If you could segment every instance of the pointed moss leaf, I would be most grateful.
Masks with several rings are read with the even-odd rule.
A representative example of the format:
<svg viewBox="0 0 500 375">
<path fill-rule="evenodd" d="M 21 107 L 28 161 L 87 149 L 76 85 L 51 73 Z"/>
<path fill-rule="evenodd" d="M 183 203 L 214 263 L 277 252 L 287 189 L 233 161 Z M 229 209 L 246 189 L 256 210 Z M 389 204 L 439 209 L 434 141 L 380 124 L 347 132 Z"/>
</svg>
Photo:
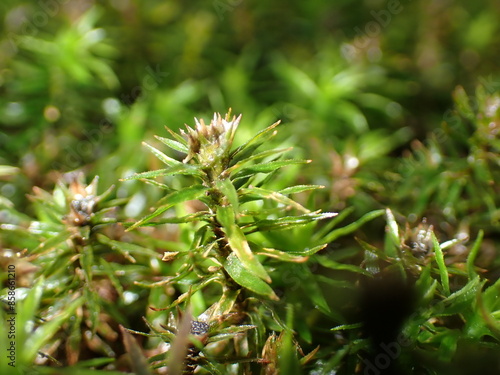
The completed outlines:
<svg viewBox="0 0 500 375">
<path fill-rule="evenodd" d="M 73 357 L 73 358 L 77 357 L 80 352 L 82 346 L 82 342 L 83 336 L 81 331 L 82 323 L 84 318 L 83 318 L 82 314 L 75 314 L 70 320 L 65 328 L 65 331 L 67 335 L 66 350 L 67 355 Z"/>
<path fill-rule="evenodd" d="M 180 217 L 172 217 L 161 219 L 159 219 L 154 222 L 150 222 L 142 224 L 143 227 L 148 226 L 155 226 L 165 224 L 179 224 L 191 222 L 195 222 L 204 221 L 209 222 L 213 215 L 206 212 L 201 211 L 191 214 Z M 125 226 L 128 224 L 126 222 Z"/>
<path fill-rule="evenodd" d="M 279 125 L 280 125 L 281 121 L 279 119 L 278 121 L 269 126 L 258 133 L 246 143 L 240 147 L 243 149 L 251 145 L 267 141 L 268 139 L 276 134 L 274 129 Z"/>
<path fill-rule="evenodd" d="M 19 363 L 32 363 L 39 352 L 48 340 L 50 340 L 63 325 L 65 321 L 69 320 L 74 314 L 76 309 L 82 305 L 86 301 L 82 296 L 71 303 L 71 304 L 61 311 L 61 313 L 50 320 L 43 323 L 30 335 L 26 339 L 23 344 L 22 358 Z"/>
<path fill-rule="evenodd" d="M 472 280 L 477 274 L 477 273 L 474 268 L 474 263 L 482 242 L 484 234 L 484 230 L 480 230 L 477 237 L 467 258 L 467 271 L 469 276 L 469 280 Z"/>
<path fill-rule="evenodd" d="M 422 303 L 429 303 L 435 295 L 436 288 L 438 283 L 431 275 L 431 266 L 427 265 L 422 271 L 418 279 L 415 284 L 415 290 L 417 291 L 417 295 L 419 295 L 421 299 Z"/>
<path fill-rule="evenodd" d="M 260 249 L 256 251 L 256 254 L 260 255 L 264 255 L 273 258 L 288 262 L 302 263 L 308 260 L 308 257 L 293 255 L 276 249 L 270 248 L 258 248 Z"/>
<path fill-rule="evenodd" d="M 267 150 L 260 152 L 249 157 L 243 160 L 238 163 L 240 165 L 247 162 L 265 158 L 272 156 L 279 155 L 292 150 L 294 148 L 292 147 L 288 147 L 286 148 L 279 148 Z"/>
<path fill-rule="evenodd" d="M 266 199 L 275 201 L 282 204 L 301 211 L 307 213 L 311 212 L 310 211 L 298 203 L 286 196 L 278 192 L 270 190 L 257 187 L 253 187 L 251 188 L 242 188 L 238 191 L 241 194 L 244 201 L 254 200 L 261 199 Z"/>
<path fill-rule="evenodd" d="M 232 159 L 238 160 L 242 160 L 244 158 L 249 156 L 255 150 L 261 145 L 277 134 L 277 131 L 274 129 L 281 123 L 278 120 L 277 122 L 268 127 L 261 131 L 248 141 L 244 144 L 236 149 L 232 155 Z"/>
<path fill-rule="evenodd" d="M 224 292 L 222 297 L 218 301 L 217 303 L 211 306 L 215 306 L 214 312 L 216 313 L 213 316 L 220 316 L 224 315 L 229 314 L 233 307 L 236 302 L 241 290 L 234 290 L 227 288 Z"/>
<path fill-rule="evenodd" d="M 253 325 L 238 325 L 234 326 L 228 327 L 218 330 L 215 335 L 211 335 L 208 341 L 208 343 L 220 341 L 234 338 L 239 335 L 240 335 L 249 330 L 257 328 L 257 326 Z"/>
<path fill-rule="evenodd" d="M 180 164 L 182 164 L 183 163 L 170 157 L 166 155 L 165 154 L 154 147 L 144 142 L 143 141 L 143 145 L 147 147 L 158 159 L 168 166 L 172 166 Z"/>
<path fill-rule="evenodd" d="M 298 185 L 290 187 L 280 190 L 279 193 L 285 195 L 299 193 L 312 190 L 321 189 L 325 188 L 325 186 L 321 185 Z"/>
<path fill-rule="evenodd" d="M 134 264 L 136 261 L 130 254 L 142 255 L 145 256 L 160 259 L 161 255 L 155 251 L 135 244 L 118 241 L 109 239 L 108 237 L 101 234 L 97 234 L 98 241 L 109 246 L 120 253 Z"/>
<path fill-rule="evenodd" d="M 302 263 L 308 260 L 309 256 L 313 255 L 325 248 L 329 244 L 324 244 L 310 248 L 309 247 L 299 251 L 296 250 L 292 251 L 283 251 L 275 249 L 269 248 L 264 248 L 255 243 L 251 243 L 251 247 L 257 255 L 264 255 L 270 257 L 279 259 L 283 261 L 298 263 Z"/>
<path fill-rule="evenodd" d="M 451 362 L 456 353 L 457 348 L 459 339 L 461 338 L 460 333 L 456 330 L 450 330 L 447 334 L 442 336 L 438 351 L 438 356 L 440 361 L 447 362 Z"/>
<path fill-rule="evenodd" d="M 226 197 L 228 201 L 232 206 L 236 214 L 239 210 L 239 203 L 238 194 L 234 186 L 229 178 L 225 178 L 227 179 L 220 180 L 220 179 L 216 181 L 216 186 L 219 191 Z"/>
<path fill-rule="evenodd" d="M 179 175 L 185 175 L 202 176 L 202 172 L 198 166 L 189 164 L 182 164 L 182 163 L 169 168 L 150 171 L 135 174 L 131 176 L 121 179 L 121 181 L 124 181 L 140 179 L 152 179 L 165 176 L 181 174 Z"/>
<path fill-rule="evenodd" d="M 445 295 L 448 296 L 450 295 L 449 279 L 447 267 L 445 263 L 443 252 L 439 243 L 433 231 L 432 236 L 433 248 L 435 255 L 435 259 L 438 266 L 441 282 L 442 287 Z"/>
<path fill-rule="evenodd" d="M 294 256 L 295 255 L 308 256 L 315 254 L 326 247 L 329 244 L 320 244 L 322 245 L 315 246 L 311 248 L 305 248 L 304 250 L 300 251 L 293 251 Z"/>
<path fill-rule="evenodd" d="M 274 300 L 278 300 L 278 298 L 275 294 L 271 287 L 265 282 L 245 268 L 239 258 L 234 254 L 236 253 L 231 253 L 227 258 L 224 264 L 225 269 L 233 280 L 240 285 L 245 288 L 257 294 L 262 295 Z"/>
<path fill-rule="evenodd" d="M 344 236 L 353 232 L 360 228 L 364 224 L 369 221 L 373 220 L 373 219 L 383 215 L 385 211 L 383 210 L 377 210 L 368 213 L 356 221 L 344 227 L 336 229 L 327 234 L 322 238 L 320 242 L 328 243 L 332 242 L 338 238 Z"/>
<path fill-rule="evenodd" d="M 114 358 L 96 358 L 88 360 L 81 360 L 73 366 L 79 370 L 74 372 L 77 374 L 80 375 L 103 375 L 97 370 L 91 370 L 90 367 L 103 367 L 103 366 L 113 362 L 117 359 Z M 114 372 L 115 374 L 122 374 L 124 373 L 118 372 Z M 112 371 L 110 375 L 114 375 Z M 108 373 L 106 370 L 106 375 L 108 375 Z"/>
<path fill-rule="evenodd" d="M 103 258 L 99 258 L 100 267 L 103 271 L 103 272 L 109 279 L 121 298 L 123 299 L 124 290 L 124 286 L 121 283 L 116 275 L 112 265 Z"/>
<path fill-rule="evenodd" d="M 280 374 L 302 374 L 300 363 L 298 359 L 297 352 L 297 348 L 293 341 L 293 335 L 291 331 L 293 322 L 292 315 L 293 317 L 293 311 L 291 307 L 289 307 L 287 313 L 287 326 L 291 328 L 282 332 L 278 338 L 276 347 L 277 349 L 278 368 Z"/>
<path fill-rule="evenodd" d="M 165 342 L 172 342 L 175 338 L 175 334 L 167 330 L 163 330 L 161 331 L 157 328 L 144 317 L 142 317 L 142 319 L 146 325 L 152 333 L 153 334 L 147 334 L 141 333 L 146 336 L 150 336 L 154 337 L 154 336 L 162 338 Z M 137 334 L 141 334 L 140 332 L 127 329 L 129 332 Z"/>
<path fill-rule="evenodd" d="M 315 242 L 320 241 L 318 240 L 322 238 L 341 222 L 354 211 L 354 207 L 349 207 L 339 212 L 339 213 L 336 217 L 326 223 L 320 228 L 317 229 L 313 235 L 311 239 Z"/>
<path fill-rule="evenodd" d="M 269 173 L 274 172 L 278 169 L 287 166 L 301 164 L 306 164 L 312 162 L 309 160 L 302 160 L 289 159 L 285 160 L 281 160 L 264 163 L 257 164 L 243 168 L 233 176 L 235 180 L 251 176 L 257 173 Z"/>
<path fill-rule="evenodd" d="M 212 343 L 227 340 L 233 339 L 238 336 L 241 335 L 242 335 L 243 332 L 238 332 L 240 333 L 228 333 L 220 334 L 210 337 L 207 341 L 207 343 Z"/>
<path fill-rule="evenodd" d="M 299 360 L 301 366 L 304 366 L 312 361 L 316 357 L 319 350 L 320 349 L 320 345 L 317 346 L 317 347 Z M 300 320 L 299 325 L 303 324 L 303 321 L 301 321 Z M 311 340 L 308 341 L 308 343 L 312 342 L 312 338 L 311 336 Z"/>
<path fill-rule="evenodd" d="M 57 247 L 62 243 L 66 241 L 70 238 L 71 234 L 67 230 L 63 230 L 63 231 L 56 235 L 44 241 L 32 251 L 32 254 L 34 254 L 53 249 Z"/>
<path fill-rule="evenodd" d="M 155 334 L 147 333 L 127 328 L 123 328 L 127 331 L 134 334 L 147 337 L 155 337 Z M 173 334 L 172 335 L 173 337 Z"/>
<path fill-rule="evenodd" d="M 93 251 L 91 246 L 84 246 L 83 250 L 80 255 L 80 261 L 85 279 L 88 284 L 92 281 L 92 268 L 94 265 L 94 256 Z"/>
<path fill-rule="evenodd" d="M 248 217 L 252 216 L 257 217 L 267 217 L 271 216 L 280 217 L 283 213 L 283 208 L 282 206 L 269 208 L 260 208 L 263 206 L 257 206 L 255 210 L 251 209 L 252 210 L 242 210 L 240 211 L 240 215 L 244 217 Z M 250 224 L 249 224 L 244 227 L 247 228 Z"/>
<path fill-rule="evenodd" d="M 236 163 L 231 166 L 228 170 L 231 174 L 236 172 L 242 168 L 246 164 L 253 161 L 273 156 L 277 159 L 276 155 L 280 155 L 284 153 L 293 149 L 292 146 L 288 148 L 283 148 L 267 150 L 247 157 L 240 160 Z"/>
<path fill-rule="evenodd" d="M 26 296 L 24 300 L 19 302 L 19 305 L 17 309 L 17 315 L 16 324 L 18 327 L 18 340 L 25 340 L 31 333 L 30 331 L 36 316 L 39 306 L 41 298 L 43 291 L 44 282 L 45 280 L 43 276 L 41 276 L 34 286 L 29 291 Z"/>
<path fill-rule="evenodd" d="M 300 285 L 305 290 L 306 294 L 313 302 L 316 306 L 320 310 L 324 313 L 330 315 L 331 311 L 329 306 L 325 299 L 322 289 L 313 275 L 311 271 L 305 264 L 296 265 L 299 272 L 303 281 Z"/>
<path fill-rule="evenodd" d="M 207 188 L 201 185 L 196 185 L 176 191 L 170 194 L 163 199 L 168 203 L 159 207 L 151 214 L 145 217 L 131 226 L 131 227 L 126 230 L 129 231 L 155 218 L 163 213 L 175 205 L 186 201 L 193 200 L 200 198 L 206 194 Z"/>
<path fill-rule="evenodd" d="M 185 262 L 180 268 L 175 276 L 165 276 L 162 280 L 155 282 L 146 282 L 134 281 L 134 284 L 142 287 L 149 288 L 153 288 L 168 285 L 183 279 L 191 270 L 191 265 Z"/>
<path fill-rule="evenodd" d="M 207 361 L 205 362 L 198 365 L 198 366 L 206 371 L 210 374 L 215 375 L 223 375 L 223 374 L 217 366 L 213 363 L 209 361 Z"/>
<path fill-rule="evenodd" d="M 335 270 L 339 270 L 348 271 L 369 276 L 373 276 L 370 272 L 365 270 L 360 267 L 353 265 L 336 262 L 324 256 L 318 256 L 317 259 L 319 263 L 320 264 L 324 267 L 329 268 Z"/>
<path fill-rule="evenodd" d="M 400 244 L 399 231 L 398 225 L 393 214 L 391 210 L 387 208 L 386 210 L 387 230 L 387 234 L 388 238 L 386 241 L 386 245 L 385 250 L 388 256 L 395 258 L 397 257 L 397 248 Z"/>
<path fill-rule="evenodd" d="M 73 254 L 69 251 L 64 251 L 59 256 L 55 257 L 53 261 L 46 265 L 43 269 L 43 273 L 46 277 L 50 277 L 51 274 L 57 273 L 64 269 L 72 264 L 76 260 L 72 256 Z"/>
<path fill-rule="evenodd" d="M 135 375 L 151 375 L 152 373 L 150 370 L 148 362 L 135 338 L 120 325 L 120 329 L 122 334 L 124 345 L 129 357 L 130 364 Z"/>
<path fill-rule="evenodd" d="M 171 130 L 169 127 L 165 126 L 165 129 L 169 132 L 172 137 L 176 139 L 179 143 L 186 145 L 187 143 L 186 139 L 181 135 Z"/>
<path fill-rule="evenodd" d="M 450 315 L 464 312 L 468 308 L 476 301 L 477 294 L 483 287 L 487 280 L 480 280 L 479 275 L 466 284 L 463 288 L 450 295 L 445 299 L 433 306 L 434 314 L 438 316 L 443 315 Z"/>
<path fill-rule="evenodd" d="M 212 319 L 212 317 L 222 316 L 228 314 L 232 309 L 242 289 L 233 290 L 228 288 L 224 288 L 224 291 L 222 296 L 217 302 L 213 304 L 203 313 L 198 317 L 198 320 L 208 321 Z"/>
<path fill-rule="evenodd" d="M 99 295 L 95 291 L 91 290 L 87 287 L 88 288 L 84 288 L 84 297 L 86 302 L 86 307 L 88 311 L 90 323 L 90 327 L 93 333 L 95 333 L 97 328 L 100 317 L 101 307 L 101 300 Z"/>
<path fill-rule="evenodd" d="M 159 140 L 167 146 L 174 150 L 184 153 L 188 153 L 188 148 L 186 145 L 179 142 L 171 139 L 158 136 L 154 137 Z"/>
<path fill-rule="evenodd" d="M 168 191 L 172 191 L 175 190 L 171 187 L 165 184 L 158 182 L 159 181 L 144 178 L 144 179 L 141 180 L 146 183 L 157 187 L 164 190 Z"/>
<path fill-rule="evenodd" d="M 168 309 L 170 309 L 189 299 L 196 292 L 202 289 L 206 286 L 214 282 L 220 283 L 221 281 L 221 276 L 218 274 L 214 274 L 213 276 L 203 279 L 199 282 L 193 285 L 191 285 L 189 291 L 179 296 L 173 303 L 169 305 Z"/>
<path fill-rule="evenodd" d="M 336 213 L 320 213 L 317 212 L 298 216 L 289 216 L 281 218 L 275 219 L 266 219 L 255 222 L 252 226 L 257 228 L 250 231 L 258 231 L 281 230 L 290 229 L 295 227 L 304 225 L 315 221 L 327 219 L 336 216 Z"/>
<path fill-rule="evenodd" d="M 482 299 L 484 304 L 489 311 L 496 311 L 496 314 L 498 314 L 498 310 L 500 310 L 500 300 L 498 297 L 500 294 L 500 279 L 498 279 L 495 283 L 487 288 L 482 295 Z"/>
<path fill-rule="evenodd" d="M 226 236 L 226 238 L 231 249 L 237 256 L 246 269 L 253 274 L 268 282 L 272 281 L 262 265 L 252 252 L 244 234 L 240 227 L 236 223 L 233 209 L 229 206 L 225 206 L 217 208 L 217 219 L 222 226 Z"/>
<path fill-rule="evenodd" d="M 216 332 L 217 334 L 236 333 L 240 333 L 253 329 L 257 328 L 257 326 L 255 325 L 234 325 L 236 326 L 232 326 L 220 329 Z"/>
<path fill-rule="evenodd" d="M 331 331 L 339 331 L 356 329 L 364 327 L 362 323 L 355 323 L 353 324 L 345 324 L 337 326 L 331 329 Z"/>
</svg>

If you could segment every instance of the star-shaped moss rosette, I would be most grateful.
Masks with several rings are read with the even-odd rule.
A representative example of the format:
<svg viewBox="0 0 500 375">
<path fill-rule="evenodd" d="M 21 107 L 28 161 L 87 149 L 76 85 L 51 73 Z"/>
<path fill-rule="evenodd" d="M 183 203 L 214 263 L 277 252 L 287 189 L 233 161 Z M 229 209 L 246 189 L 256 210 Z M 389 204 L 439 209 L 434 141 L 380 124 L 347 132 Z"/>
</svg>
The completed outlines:
<svg viewBox="0 0 500 375">
<path fill-rule="evenodd" d="M 278 148 L 259 151 L 260 147 L 270 141 L 277 133 L 278 121 L 260 132 L 239 147 L 233 145 L 235 133 L 242 115 L 232 117 L 229 112 L 224 117 L 215 113 L 209 125 L 202 120 L 195 119 L 195 127 L 186 126 L 187 130 L 177 134 L 169 130 L 172 138 L 155 137 L 171 149 L 187 155 L 182 161 L 174 159 L 151 145 L 145 144 L 166 166 L 166 168 L 137 174 L 125 179 L 139 179 L 170 192 L 155 205 L 153 212 L 130 226 L 128 230 L 143 226 L 197 222 L 205 223 L 195 235 L 190 250 L 186 252 L 169 252 L 164 259 L 170 261 L 189 257 L 181 268 L 178 276 L 171 277 L 166 282 L 180 280 L 182 272 L 194 272 L 193 259 L 199 256 L 208 260 L 204 269 L 197 263 L 196 272 L 205 269 L 205 281 L 209 279 L 220 282 L 228 277 L 238 284 L 253 292 L 277 300 L 276 296 L 269 284 L 272 280 L 258 256 L 263 256 L 289 262 L 304 262 L 311 255 L 325 247 L 325 243 L 317 243 L 301 251 L 290 252 L 285 249 L 268 248 L 251 242 L 247 237 L 250 233 L 291 229 L 319 220 L 334 217 L 336 213 L 312 212 L 291 198 L 291 195 L 322 187 L 317 185 L 298 185 L 275 191 L 266 187 L 266 181 L 282 168 L 292 165 L 307 164 L 310 160 L 287 159 L 282 156 L 291 148 Z M 175 206 L 193 200 L 201 201 L 205 208 L 182 217 L 175 217 L 163 215 Z M 163 176 L 186 175 L 192 177 L 193 183 L 178 190 L 174 190 L 162 181 Z M 256 209 L 260 200 L 270 207 L 260 211 Z M 213 271 L 217 269 L 224 271 L 218 278 Z"/>
<path fill-rule="evenodd" d="M 98 190 L 98 177 L 94 177 L 90 183 L 86 185 L 84 173 L 68 173 L 60 178 L 51 192 L 35 187 L 31 196 L 36 219 L 29 221 L 29 225 L 11 229 L 37 240 L 27 250 L 25 260 L 36 266 L 33 277 L 35 284 L 32 289 L 37 291 L 25 310 L 34 312 L 37 305 L 37 327 L 30 337 L 30 352 L 34 358 L 39 350 L 44 356 L 44 362 L 61 351 L 65 362 L 70 365 L 75 363 L 90 350 L 113 356 L 113 350 L 109 345 L 118 334 L 110 322 L 119 315 L 109 313 L 107 307 L 123 303 L 125 290 L 118 281 L 115 269 L 119 268 L 122 275 L 132 275 L 135 269 L 127 263 L 135 263 L 135 256 L 147 256 L 148 260 L 160 255 L 154 251 L 137 245 L 119 241 L 117 233 L 111 239 L 105 234 L 110 232 L 107 224 L 117 223 L 116 215 L 111 213 L 122 200 L 108 199 L 113 187 L 99 195 Z M 16 262 L 18 283 L 20 287 L 23 268 L 21 262 Z M 60 347 L 61 338 L 68 340 Z M 20 342 L 29 342 L 19 337 Z"/>
<path fill-rule="evenodd" d="M 112 187 L 101 195 L 97 194 L 98 177 L 96 176 L 89 185 L 85 185 L 83 173 L 69 174 L 59 180 L 51 193 L 37 187 L 33 187 L 33 194 L 28 197 L 33 201 L 38 220 L 32 221 L 29 228 L 30 232 L 36 235 L 40 235 L 46 239 L 35 249 L 30 253 L 40 254 L 55 248 L 66 241 L 72 240 L 84 245 L 92 227 L 102 222 L 106 211 L 98 207 L 98 203 L 105 199 L 111 191 Z"/>
<path fill-rule="evenodd" d="M 85 183 L 85 177 L 82 172 L 65 174 L 57 183 L 52 192 L 46 191 L 37 187 L 33 187 L 33 194 L 28 197 L 33 201 L 37 219 L 30 222 L 27 231 L 29 235 L 39 239 L 39 245 L 28 252 L 31 260 L 54 251 L 65 255 L 57 257 L 57 262 L 52 262 L 48 267 L 44 267 L 43 274 L 49 275 L 60 267 L 66 267 L 75 260 L 79 261 L 90 278 L 93 259 L 92 254 L 97 246 L 104 252 L 110 251 L 118 253 L 130 263 L 136 263 L 134 256 L 160 257 L 158 253 L 143 247 L 110 239 L 104 233 L 108 225 L 112 225 L 117 222 L 114 212 L 118 206 L 126 202 L 126 199 L 109 199 L 114 186 L 109 187 L 103 194 L 98 194 L 98 176 L 94 177 L 89 185 Z M 78 258 L 73 256 L 79 254 Z"/>
<path fill-rule="evenodd" d="M 102 222 L 106 207 L 98 207 L 99 202 L 105 200 L 113 190 L 114 186 L 112 186 L 102 194 L 98 195 L 97 193 L 99 177 L 95 176 L 91 183 L 86 185 L 84 181 L 85 177 L 83 173 L 72 173 L 59 180 L 52 194 L 37 187 L 33 187 L 33 195 L 29 196 L 31 200 L 35 202 L 35 206 L 39 215 L 52 218 L 52 221 L 68 226 L 77 227 L 92 226 Z"/>
<path fill-rule="evenodd" d="M 69 185 L 69 192 L 68 197 L 70 212 L 66 217 L 66 221 L 77 226 L 89 225 L 96 209 L 97 203 L 103 198 L 97 195 L 98 176 L 95 176 L 91 183 L 86 186 L 83 184 L 81 174 L 77 177 L 73 178 Z"/>
<path fill-rule="evenodd" d="M 219 113 L 214 115 L 209 125 L 205 124 L 204 120 L 195 118 L 196 127 L 192 128 L 185 124 L 187 131 L 181 130 L 180 132 L 188 141 L 188 154 L 183 161 L 185 163 L 193 158 L 197 159 L 196 161 L 207 168 L 215 167 L 218 163 L 224 166 L 230 148 L 233 142 L 235 133 L 241 119 L 241 114 L 237 117 L 230 118 L 230 112 L 223 118 Z"/>
</svg>

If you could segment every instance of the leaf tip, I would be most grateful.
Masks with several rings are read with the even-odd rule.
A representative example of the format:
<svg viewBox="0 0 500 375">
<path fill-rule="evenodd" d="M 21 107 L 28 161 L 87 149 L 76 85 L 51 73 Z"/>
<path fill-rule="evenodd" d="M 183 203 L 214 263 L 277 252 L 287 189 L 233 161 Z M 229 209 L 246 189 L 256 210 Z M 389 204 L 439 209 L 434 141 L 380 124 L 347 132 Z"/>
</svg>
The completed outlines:
<svg viewBox="0 0 500 375">
<path fill-rule="evenodd" d="M 269 298 L 274 301 L 278 301 L 281 299 L 275 294 L 274 290 L 271 295 L 270 294 Z"/>
</svg>

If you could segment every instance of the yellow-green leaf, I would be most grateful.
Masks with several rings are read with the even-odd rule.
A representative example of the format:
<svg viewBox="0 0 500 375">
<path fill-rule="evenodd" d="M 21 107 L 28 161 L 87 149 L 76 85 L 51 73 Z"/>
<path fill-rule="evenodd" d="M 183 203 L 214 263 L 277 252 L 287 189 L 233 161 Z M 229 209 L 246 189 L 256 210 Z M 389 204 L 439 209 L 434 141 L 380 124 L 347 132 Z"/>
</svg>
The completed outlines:
<svg viewBox="0 0 500 375">
<path fill-rule="evenodd" d="M 201 185 L 195 185 L 190 187 L 174 192 L 162 199 L 169 203 L 167 203 L 159 207 L 151 214 L 145 217 L 137 222 L 127 229 L 127 231 L 134 229 L 155 218 L 163 213 L 173 206 L 180 203 L 191 200 L 197 199 L 203 196 L 208 189 Z"/>
<path fill-rule="evenodd" d="M 144 355 L 141 348 L 134 337 L 130 333 L 126 331 L 124 327 L 120 325 L 120 329 L 122 334 L 123 342 L 129 357 L 130 364 L 135 374 L 140 375 L 152 375 L 149 367 L 148 361 Z"/>
<path fill-rule="evenodd" d="M 257 294 L 262 295 L 274 300 L 278 300 L 278 298 L 270 286 L 254 274 L 247 270 L 243 265 L 239 258 L 234 254 L 236 253 L 231 253 L 226 260 L 224 264 L 224 268 L 235 282 L 249 290 Z"/>
<path fill-rule="evenodd" d="M 188 148 L 186 145 L 179 142 L 171 139 L 158 136 L 154 137 L 159 140 L 167 146 L 174 150 L 184 153 L 188 153 Z"/>
<path fill-rule="evenodd" d="M 181 162 L 170 157 L 166 155 L 165 154 L 154 147 L 144 142 L 143 141 L 143 145 L 147 147 L 155 156 L 165 164 L 169 166 L 171 166 L 181 164 Z"/>
<path fill-rule="evenodd" d="M 216 181 L 216 186 L 219 191 L 226 197 L 228 202 L 232 205 L 233 208 L 236 213 L 239 211 L 239 203 L 238 194 L 235 188 L 230 179 L 226 178 L 226 179 Z"/>
<path fill-rule="evenodd" d="M 444 292 L 446 296 L 450 295 L 449 279 L 448 272 L 445 262 L 443 253 L 439 243 L 434 233 L 432 233 L 433 249 L 434 249 L 436 262 L 438 266 L 439 271 L 441 280 L 441 284 Z"/>
<path fill-rule="evenodd" d="M 167 176 L 172 175 L 194 175 L 201 176 L 202 173 L 197 166 L 189 164 L 179 164 L 169 168 L 150 171 L 135 174 L 122 179 L 121 181 L 135 180 L 140 179 L 151 179 L 159 177 Z"/>
<path fill-rule="evenodd" d="M 217 219 L 222 226 L 226 236 L 229 245 L 232 250 L 240 260 L 244 267 L 251 273 L 268 282 L 271 282 L 271 279 L 262 265 L 252 252 L 244 234 L 240 227 L 236 224 L 235 219 L 234 212 L 231 206 L 226 206 L 217 208 Z"/>
<path fill-rule="evenodd" d="M 243 168 L 237 173 L 234 175 L 234 179 L 238 179 L 248 177 L 253 175 L 257 173 L 270 173 L 275 171 L 275 170 L 286 166 L 300 164 L 306 164 L 311 162 L 311 160 L 302 160 L 288 159 L 286 160 L 281 160 L 262 163 L 257 164 Z"/>
</svg>

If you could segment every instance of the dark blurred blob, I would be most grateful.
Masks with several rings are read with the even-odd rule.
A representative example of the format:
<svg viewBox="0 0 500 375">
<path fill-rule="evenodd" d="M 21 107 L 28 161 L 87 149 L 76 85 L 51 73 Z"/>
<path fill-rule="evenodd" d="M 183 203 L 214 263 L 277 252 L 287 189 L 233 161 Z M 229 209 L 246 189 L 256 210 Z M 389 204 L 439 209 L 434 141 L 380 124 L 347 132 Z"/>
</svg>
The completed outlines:
<svg viewBox="0 0 500 375">
<path fill-rule="evenodd" d="M 401 353 L 403 347 L 407 346 L 407 339 L 400 334 L 403 324 L 413 311 L 415 306 L 415 294 L 412 280 L 403 280 L 401 276 L 389 273 L 381 272 L 373 278 L 363 280 L 360 303 L 361 317 L 363 322 L 365 335 L 371 339 L 371 350 L 363 360 L 365 365 L 364 373 L 373 375 L 384 374 L 402 374 L 397 365 L 397 359 Z"/>
</svg>

